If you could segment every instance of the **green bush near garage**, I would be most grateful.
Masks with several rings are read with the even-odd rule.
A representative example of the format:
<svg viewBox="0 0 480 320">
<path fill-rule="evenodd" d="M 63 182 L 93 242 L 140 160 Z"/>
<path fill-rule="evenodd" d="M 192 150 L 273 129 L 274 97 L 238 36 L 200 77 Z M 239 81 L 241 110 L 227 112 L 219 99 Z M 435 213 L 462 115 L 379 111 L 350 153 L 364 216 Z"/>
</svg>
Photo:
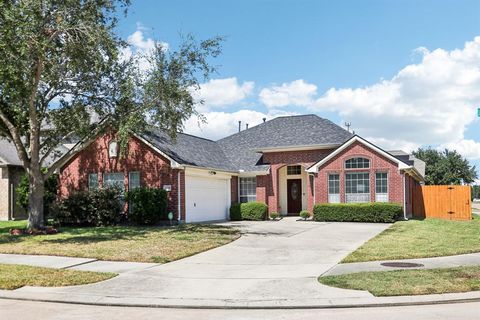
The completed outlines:
<svg viewBox="0 0 480 320">
<path fill-rule="evenodd" d="M 241 209 L 241 215 L 243 220 L 251 220 L 256 221 L 265 220 L 267 217 L 268 206 L 266 204 L 259 202 L 248 202 L 246 203 L 242 203 L 240 207 Z"/>
<path fill-rule="evenodd" d="M 242 219 L 241 208 L 241 204 L 239 203 L 235 203 L 231 205 L 230 210 L 230 220 L 233 221 L 241 221 Z"/>
<path fill-rule="evenodd" d="M 158 223 L 159 221 L 168 219 L 168 215 L 167 211 L 168 201 L 167 191 L 161 189 L 140 187 L 127 192 L 126 196 L 129 206 L 128 220 L 139 225 L 152 225 Z"/>
<path fill-rule="evenodd" d="M 401 217 L 403 213 L 403 209 L 401 205 L 394 203 L 349 203 L 327 204 L 315 204 L 313 211 L 315 221 L 327 221 L 350 222 L 365 222 L 388 223 L 393 223 Z"/>
</svg>

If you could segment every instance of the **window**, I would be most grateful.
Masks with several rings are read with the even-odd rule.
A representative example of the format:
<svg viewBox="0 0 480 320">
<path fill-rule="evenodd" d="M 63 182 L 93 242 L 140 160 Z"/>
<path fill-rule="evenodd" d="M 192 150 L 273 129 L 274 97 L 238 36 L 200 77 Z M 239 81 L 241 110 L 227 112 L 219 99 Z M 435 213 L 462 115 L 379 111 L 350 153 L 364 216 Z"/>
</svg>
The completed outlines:
<svg viewBox="0 0 480 320">
<path fill-rule="evenodd" d="M 98 188 L 98 174 L 94 173 L 88 175 L 88 189 L 91 190 L 97 190 Z"/>
<path fill-rule="evenodd" d="M 297 175 L 301 174 L 301 166 L 299 165 L 295 165 L 293 166 L 287 166 L 287 175 Z"/>
<path fill-rule="evenodd" d="M 370 202 L 370 188 L 369 173 L 359 172 L 353 173 L 346 173 L 345 178 L 345 192 L 346 202 Z"/>
<path fill-rule="evenodd" d="M 368 169 L 370 166 L 370 160 L 365 158 L 357 157 L 356 158 L 352 158 L 348 160 L 345 161 L 345 168 L 348 169 Z"/>
<path fill-rule="evenodd" d="M 239 180 L 239 190 L 240 202 L 243 203 L 247 202 L 256 201 L 256 177 L 240 177 Z"/>
<path fill-rule="evenodd" d="M 375 193 L 376 191 L 375 197 L 375 201 L 378 202 L 388 202 L 388 174 L 385 172 L 377 172 L 376 174 L 375 187 Z"/>
<path fill-rule="evenodd" d="M 339 174 L 329 174 L 328 177 L 328 202 L 331 203 L 340 203 L 340 183 Z"/>
<path fill-rule="evenodd" d="M 128 187 L 130 191 L 131 190 L 140 187 L 140 173 L 138 172 L 129 172 L 129 183 Z"/>
<path fill-rule="evenodd" d="M 112 140 L 109 144 L 108 153 L 109 151 L 109 156 L 110 158 L 115 157 L 117 157 L 118 149 L 118 143 L 114 140 Z"/>
<path fill-rule="evenodd" d="M 122 173 L 105 173 L 103 176 L 103 186 L 106 187 L 117 187 L 121 189 L 122 190 L 124 190 L 124 174 Z"/>
</svg>

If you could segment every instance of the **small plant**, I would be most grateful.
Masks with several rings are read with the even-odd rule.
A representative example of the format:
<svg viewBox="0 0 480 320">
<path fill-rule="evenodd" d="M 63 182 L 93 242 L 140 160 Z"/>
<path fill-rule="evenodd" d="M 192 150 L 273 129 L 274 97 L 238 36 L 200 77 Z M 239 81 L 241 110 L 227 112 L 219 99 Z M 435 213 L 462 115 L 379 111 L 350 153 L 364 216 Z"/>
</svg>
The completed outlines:
<svg viewBox="0 0 480 320">
<path fill-rule="evenodd" d="M 273 220 L 275 220 L 280 216 L 278 212 L 271 212 L 270 214 L 270 218 Z"/>
<path fill-rule="evenodd" d="M 310 212 L 306 210 L 302 210 L 300 213 L 300 217 L 304 219 L 304 220 L 308 220 L 306 219 L 310 218 L 311 214 Z"/>
</svg>

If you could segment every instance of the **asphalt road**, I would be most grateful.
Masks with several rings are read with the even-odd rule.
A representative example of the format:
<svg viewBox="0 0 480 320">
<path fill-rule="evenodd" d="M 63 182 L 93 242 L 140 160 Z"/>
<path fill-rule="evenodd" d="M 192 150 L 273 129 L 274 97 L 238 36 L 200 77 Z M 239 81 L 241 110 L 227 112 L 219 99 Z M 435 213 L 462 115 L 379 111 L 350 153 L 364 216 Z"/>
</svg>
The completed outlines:
<svg viewBox="0 0 480 320">
<path fill-rule="evenodd" d="M 117 320 L 128 319 L 165 319 L 174 320 L 179 319 L 184 320 L 193 319 L 197 320 L 212 319 L 289 319 L 316 320 L 320 319 L 351 320 L 360 320 L 364 319 L 373 320 L 387 319 L 392 320 L 403 319 L 416 320 L 447 319 L 451 320 L 460 319 L 478 319 L 480 314 L 480 302 L 422 306 L 343 309 L 318 309 L 296 310 L 242 310 L 172 309 L 150 308 L 110 307 L 21 301 L 0 299 L 0 319 L 12 319 L 21 320 L 25 319 L 44 320 L 49 319 L 64 320 L 113 319 Z"/>
</svg>

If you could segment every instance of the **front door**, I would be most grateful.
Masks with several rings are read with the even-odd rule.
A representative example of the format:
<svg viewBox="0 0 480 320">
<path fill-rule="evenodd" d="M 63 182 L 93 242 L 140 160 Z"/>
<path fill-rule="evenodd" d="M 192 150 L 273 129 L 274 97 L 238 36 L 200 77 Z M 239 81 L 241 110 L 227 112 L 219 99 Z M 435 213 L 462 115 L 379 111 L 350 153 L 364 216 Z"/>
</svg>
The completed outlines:
<svg viewBox="0 0 480 320">
<path fill-rule="evenodd" d="M 295 215 L 299 213 L 301 211 L 302 207 L 302 180 L 300 179 L 288 179 L 287 182 L 287 204 L 288 214 L 291 215 Z"/>
</svg>

